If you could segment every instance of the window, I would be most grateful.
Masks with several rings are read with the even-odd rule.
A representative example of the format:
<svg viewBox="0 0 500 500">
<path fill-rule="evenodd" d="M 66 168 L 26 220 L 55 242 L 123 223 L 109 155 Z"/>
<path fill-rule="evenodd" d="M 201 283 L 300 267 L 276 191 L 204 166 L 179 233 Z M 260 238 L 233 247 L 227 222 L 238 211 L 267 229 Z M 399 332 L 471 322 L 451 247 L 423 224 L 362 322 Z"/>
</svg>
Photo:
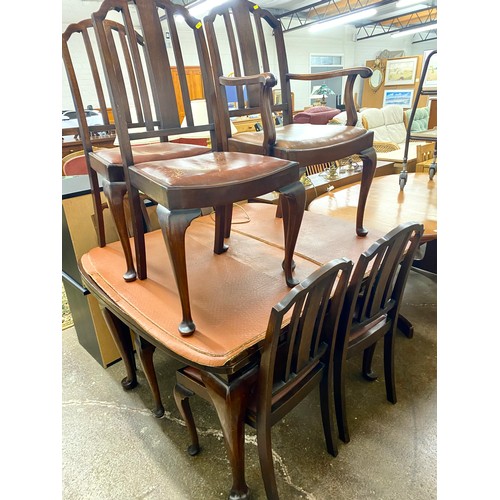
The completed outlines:
<svg viewBox="0 0 500 500">
<path fill-rule="evenodd" d="M 310 72 L 311 74 L 339 69 L 343 69 L 343 55 L 316 54 L 310 54 Z M 313 91 L 323 84 L 326 84 L 336 95 L 327 96 L 326 101 L 326 105 L 333 108 L 338 107 L 337 102 L 340 104 L 342 96 L 343 82 L 341 78 L 330 78 L 323 80 L 311 81 L 311 96 Z"/>
</svg>

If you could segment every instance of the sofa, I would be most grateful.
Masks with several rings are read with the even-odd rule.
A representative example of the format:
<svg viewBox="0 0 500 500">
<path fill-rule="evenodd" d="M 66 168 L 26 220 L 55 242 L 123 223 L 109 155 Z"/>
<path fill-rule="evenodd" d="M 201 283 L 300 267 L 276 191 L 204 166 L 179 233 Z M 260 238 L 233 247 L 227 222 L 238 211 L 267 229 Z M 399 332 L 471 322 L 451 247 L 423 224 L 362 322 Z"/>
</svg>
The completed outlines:
<svg viewBox="0 0 500 500">
<path fill-rule="evenodd" d="M 367 108 L 361 109 L 358 113 L 358 120 L 357 125 L 374 131 L 374 146 L 377 152 L 377 159 L 381 161 L 387 161 L 394 162 L 396 167 L 401 167 L 403 162 L 406 136 L 405 114 L 403 108 L 397 105 L 388 105 L 382 108 Z M 432 143 L 428 143 L 423 141 L 410 141 L 409 145 L 407 158 L 408 168 L 414 169 L 417 161 L 417 146 L 427 144 L 433 147 Z M 345 124 L 347 119 L 344 111 L 332 119 L 330 123 Z M 426 116 L 422 116 L 414 125 L 422 126 Z M 427 112 L 427 124 L 429 114 Z M 421 115 L 425 115 L 424 111 Z"/>
</svg>

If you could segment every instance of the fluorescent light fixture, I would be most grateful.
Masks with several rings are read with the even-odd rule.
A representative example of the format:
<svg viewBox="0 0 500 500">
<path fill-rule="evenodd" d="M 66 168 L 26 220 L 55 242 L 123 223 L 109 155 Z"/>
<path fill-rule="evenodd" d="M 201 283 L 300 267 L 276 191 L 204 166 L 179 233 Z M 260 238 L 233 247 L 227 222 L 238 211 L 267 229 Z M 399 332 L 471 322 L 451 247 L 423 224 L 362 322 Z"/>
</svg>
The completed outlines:
<svg viewBox="0 0 500 500">
<path fill-rule="evenodd" d="M 207 0 L 191 5 L 188 9 L 191 15 L 196 18 L 200 19 L 208 13 L 212 9 L 222 4 L 226 0 Z"/>
<path fill-rule="evenodd" d="M 395 38 L 410 35 L 412 35 L 416 33 L 428 31 L 437 29 L 437 21 L 436 23 L 430 24 L 416 28 L 403 30 L 394 33 L 390 36 Z"/>
<path fill-rule="evenodd" d="M 368 18 L 373 16 L 377 13 L 377 9 L 371 8 L 373 9 L 368 9 L 361 12 L 357 12 L 352 14 L 340 16 L 340 17 L 311 25 L 310 30 L 312 32 L 317 32 L 325 30 L 336 26 L 353 23 L 353 22 Z"/>
<path fill-rule="evenodd" d="M 396 4 L 396 8 L 401 8 L 413 5 L 421 2 L 423 0 L 399 0 Z"/>
</svg>

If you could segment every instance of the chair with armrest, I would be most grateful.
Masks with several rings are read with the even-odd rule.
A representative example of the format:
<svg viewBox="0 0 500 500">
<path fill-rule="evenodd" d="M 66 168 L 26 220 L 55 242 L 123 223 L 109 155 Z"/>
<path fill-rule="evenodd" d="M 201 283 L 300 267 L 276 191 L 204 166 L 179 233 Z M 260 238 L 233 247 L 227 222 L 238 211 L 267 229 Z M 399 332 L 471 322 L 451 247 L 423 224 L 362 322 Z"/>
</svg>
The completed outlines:
<svg viewBox="0 0 500 500">
<path fill-rule="evenodd" d="M 384 342 L 384 371 L 387 400 L 396 404 L 396 392 L 394 370 L 394 339 L 397 328 L 400 307 L 409 272 L 419 246 L 423 231 L 423 224 L 409 222 L 400 225 L 375 242 L 370 248 L 361 255 L 353 271 L 346 295 L 334 351 L 334 395 L 336 416 L 340 439 L 347 443 L 350 439 L 346 413 L 345 392 L 345 372 L 346 360 L 363 351 L 362 374 L 368 381 L 376 380 L 377 377 L 372 370 L 372 361 L 376 345 L 381 338 Z"/>
<path fill-rule="evenodd" d="M 256 197 L 274 190 L 282 194 L 285 250 L 283 269 L 288 286 L 293 287 L 297 282 L 293 276 L 293 254 L 304 211 L 305 199 L 304 186 L 300 183 L 299 166 L 297 162 L 262 155 L 217 151 L 196 156 L 160 161 L 145 160 L 132 150 L 133 140 L 157 138 L 162 145 L 169 137 L 209 131 L 214 149 L 220 143 L 219 120 L 214 116 L 215 96 L 212 76 L 209 70 L 210 60 L 202 23 L 190 15 L 186 8 L 166 0 L 138 0 L 134 2 L 144 44 L 144 52 L 140 54 L 136 43 L 129 63 L 124 69 L 125 60 L 119 57 L 118 49 L 121 41 L 106 24 L 107 16 L 119 14 L 125 27 L 125 38 L 132 36 L 134 26 L 128 1 L 123 0 L 105 0 L 92 17 L 112 105 L 132 216 L 138 279 L 147 279 L 145 238 L 141 220 L 139 197 L 140 192 L 157 203 L 158 218 L 173 269 L 180 301 L 182 318 L 178 331 L 183 335 L 192 335 L 197 328 L 191 316 L 186 259 L 185 234 L 192 221 L 201 215 L 203 209 L 215 207 L 215 232 L 214 253 L 222 255 L 228 248 L 223 239 L 229 237 L 232 206 L 234 202 Z M 202 125 L 194 125 L 189 89 L 185 73 L 184 50 L 188 42 L 191 60 L 197 56 L 202 75 L 208 122 Z M 175 66 L 178 73 L 187 126 L 181 127 L 176 103 L 172 72 L 168 70 Z M 135 101 L 123 82 L 122 76 L 127 70 L 133 74 L 133 81 L 137 82 L 139 102 Z M 138 131 L 130 127 L 131 117 L 138 111 L 142 112 L 143 130 Z M 171 34 L 172 54 L 167 51 L 164 34 L 167 30 Z M 197 53 L 192 53 L 193 44 Z"/>
<path fill-rule="evenodd" d="M 79 134 L 82 142 L 85 168 L 82 172 L 82 163 L 80 159 L 78 169 L 71 172 L 85 173 L 89 175 L 96 222 L 98 245 L 102 247 L 106 245 L 105 228 L 102 212 L 105 206 L 101 200 L 98 175 L 102 178 L 103 191 L 112 214 L 123 250 L 126 263 L 125 281 L 132 281 L 137 278 L 131 250 L 127 220 L 127 213 L 124 207 L 124 199 L 126 192 L 126 186 L 120 150 L 118 147 L 103 149 L 92 147 L 91 135 L 104 134 L 113 136 L 115 132 L 115 124 L 111 122 L 106 111 L 109 106 L 101 80 L 102 71 L 99 66 L 100 60 L 95 41 L 94 31 L 91 18 L 69 25 L 62 36 L 62 55 L 79 124 Z M 150 161 L 202 154 L 211 151 L 207 148 L 167 142 L 153 144 L 153 137 L 150 144 L 133 146 L 135 156 L 145 161 Z M 103 125 L 89 125 L 86 121 L 83 95 L 87 101 L 91 99 L 98 104 L 102 114 Z M 107 29 L 114 31 L 123 41 L 125 38 L 125 27 L 110 19 L 107 23 Z M 126 61 L 132 60 L 131 47 L 121 44 L 122 54 Z M 142 50 L 144 40 L 137 32 L 132 41 L 137 46 L 137 50 Z M 144 119 L 139 108 L 137 121 L 129 126 L 138 127 L 144 126 Z M 130 83 L 136 104 L 140 107 L 140 101 L 137 87 Z M 124 83 L 130 81 L 130 74 L 127 69 L 121 76 Z M 82 81 L 91 82 L 84 87 Z M 71 173 L 69 164 L 66 169 Z M 82 59 L 82 53 L 87 57 Z M 140 210 L 145 213 L 144 207 Z"/>
<path fill-rule="evenodd" d="M 174 391 L 177 406 L 187 425 L 191 441 L 188 451 L 193 456 L 200 450 L 197 432 L 188 397 L 197 394 L 213 403 L 220 419 L 228 453 L 239 459 L 233 461 L 233 478 L 243 477 L 244 463 L 244 450 L 238 448 L 237 434 L 244 431 L 225 417 L 225 404 L 238 405 L 242 426 L 243 420 L 257 431 L 257 442 L 261 471 L 268 499 L 279 499 L 272 457 L 271 427 L 280 421 L 312 391 L 319 386 L 323 429 L 328 453 L 336 457 L 337 451 L 334 434 L 332 357 L 338 322 L 353 262 L 345 259 L 336 259 L 322 266 L 288 293 L 279 303 L 272 308 L 258 366 L 254 365 L 238 379 L 227 382 L 213 374 L 191 366 L 187 366 L 177 371 L 177 381 Z M 225 397 L 228 392 L 228 384 L 245 384 L 246 398 L 228 403 Z M 245 483 L 233 482 L 230 498 L 248 498 Z"/>
<path fill-rule="evenodd" d="M 224 126 L 221 147 L 225 150 L 264 154 L 281 158 L 297 161 L 303 169 L 310 165 L 329 163 L 358 153 L 363 159 L 363 170 L 360 195 L 356 219 L 356 233 L 362 237 L 368 232 L 363 226 L 363 218 L 366 200 L 376 167 L 376 155 L 373 145 L 373 132 L 356 127 L 357 115 L 353 95 L 353 86 L 357 77 L 367 78 L 372 74 L 371 69 L 364 67 L 351 68 L 314 74 L 294 74 L 289 71 L 281 22 L 269 12 L 247 0 L 232 0 L 214 8 L 204 19 L 211 56 L 216 88 L 219 113 Z M 291 83 L 295 81 L 321 81 L 332 77 L 345 78 L 344 99 L 348 118 L 346 126 L 314 125 L 310 123 L 293 123 L 292 108 Z M 230 118 L 260 113 L 263 132 L 245 132 L 232 135 L 229 128 Z M 236 85 L 238 96 L 237 107 L 229 110 L 225 88 Z M 281 89 L 281 104 L 273 104 L 272 89 L 279 82 Z M 282 114 L 283 126 L 276 127 L 272 112 Z M 276 51 L 277 68 L 271 68 L 269 53 Z M 244 99 L 243 88 L 246 88 L 248 99 Z M 275 47 L 267 49 L 267 43 L 274 43 Z M 229 46 L 230 56 L 223 57 Z M 233 72 L 235 77 L 223 77 Z"/>
</svg>

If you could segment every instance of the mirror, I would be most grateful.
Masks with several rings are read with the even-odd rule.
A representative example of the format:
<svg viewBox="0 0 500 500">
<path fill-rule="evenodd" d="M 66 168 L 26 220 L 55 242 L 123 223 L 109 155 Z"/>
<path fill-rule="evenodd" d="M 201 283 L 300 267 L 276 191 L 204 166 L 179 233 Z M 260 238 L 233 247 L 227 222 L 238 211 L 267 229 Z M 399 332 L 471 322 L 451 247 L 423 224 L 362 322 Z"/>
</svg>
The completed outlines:
<svg viewBox="0 0 500 500">
<path fill-rule="evenodd" d="M 369 85 L 371 89 L 375 92 L 379 89 L 382 83 L 383 79 L 383 75 L 382 71 L 378 68 L 373 68 L 373 73 L 369 80 Z"/>
</svg>

